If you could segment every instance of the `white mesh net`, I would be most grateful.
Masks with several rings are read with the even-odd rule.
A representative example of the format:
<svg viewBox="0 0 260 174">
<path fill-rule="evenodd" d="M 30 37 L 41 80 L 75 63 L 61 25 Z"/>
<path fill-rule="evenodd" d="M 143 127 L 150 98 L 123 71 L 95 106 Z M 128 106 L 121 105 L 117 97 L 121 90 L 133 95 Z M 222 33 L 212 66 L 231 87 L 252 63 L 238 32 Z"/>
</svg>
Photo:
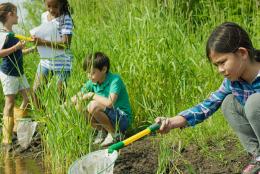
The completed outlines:
<svg viewBox="0 0 260 174">
<path fill-rule="evenodd" d="M 101 150 L 90 153 L 88 155 L 84 156 L 78 160 L 73 163 L 70 168 L 68 173 L 71 174 L 113 174 L 113 172 L 114 164 L 118 156 L 118 152 L 116 151 L 112 152 L 114 153 L 109 154 L 107 149 L 103 150 Z"/>
</svg>

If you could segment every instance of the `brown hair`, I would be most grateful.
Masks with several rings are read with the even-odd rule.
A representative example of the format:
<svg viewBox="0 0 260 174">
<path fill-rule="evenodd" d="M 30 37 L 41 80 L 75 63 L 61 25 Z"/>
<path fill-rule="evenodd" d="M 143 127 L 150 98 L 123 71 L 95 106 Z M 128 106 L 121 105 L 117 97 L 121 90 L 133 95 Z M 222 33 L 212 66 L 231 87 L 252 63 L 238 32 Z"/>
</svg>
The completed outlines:
<svg viewBox="0 0 260 174">
<path fill-rule="evenodd" d="M 110 65 L 110 61 L 108 57 L 104 53 L 100 52 L 95 52 L 94 54 L 90 54 L 84 59 L 83 64 L 83 70 L 86 71 L 87 71 L 92 68 L 98 68 L 96 69 L 102 70 L 103 67 L 107 67 L 107 71 L 106 73 L 110 72 L 109 71 Z"/>
<path fill-rule="evenodd" d="M 13 4 L 8 2 L 6 3 L 1 3 L 0 6 L 0 22 L 2 22 L 4 24 L 6 21 L 7 20 L 6 17 L 9 12 L 13 12 L 18 8 Z"/>
</svg>

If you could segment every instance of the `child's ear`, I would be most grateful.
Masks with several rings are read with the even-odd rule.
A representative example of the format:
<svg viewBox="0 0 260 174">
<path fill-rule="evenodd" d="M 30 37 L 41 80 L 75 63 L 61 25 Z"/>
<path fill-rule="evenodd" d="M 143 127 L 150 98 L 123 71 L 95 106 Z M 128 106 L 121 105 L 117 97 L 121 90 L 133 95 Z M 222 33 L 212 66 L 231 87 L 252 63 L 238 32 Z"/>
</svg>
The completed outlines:
<svg viewBox="0 0 260 174">
<path fill-rule="evenodd" d="M 107 72 L 107 67 L 105 65 L 102 69 L 102 72 L 105 73 Z"/>
<path fill-rule="evenodd" d="M 247 49 L 243 47 L 239 47 L 238 49 L 241 56 L 245 61 L 248 57 L 249 55 L 249 54 Z"/>
<path fill-rule="evenodd" d="M 8 12 L 6 16 L 7 17 L 14 15 L 13 14 L 13 12 Z"/>
</svg>

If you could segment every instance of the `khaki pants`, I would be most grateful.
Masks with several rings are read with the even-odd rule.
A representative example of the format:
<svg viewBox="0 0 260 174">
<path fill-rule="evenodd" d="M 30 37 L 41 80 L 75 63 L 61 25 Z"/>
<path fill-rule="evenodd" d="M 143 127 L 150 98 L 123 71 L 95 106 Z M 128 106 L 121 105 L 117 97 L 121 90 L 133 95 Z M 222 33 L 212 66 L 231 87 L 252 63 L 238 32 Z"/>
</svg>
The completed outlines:
<svg viewBox="0 0 260 174">
<path fill-rule="evenodd" d="M 256 156 L 260 156 L 260 146 L 259 148 L 260 142 L 260 93 L 257 93 L 250 95 L 245 104 L 245 106 L 242 106 L 232 94 L 228 95 L 224 100 L 222 104 L 222 110 L 224 115 L 226 119 L 233 129 L 238 137 L 242 145 L 243 145 L 247 152 L 251 154 Z"/>
</svg>

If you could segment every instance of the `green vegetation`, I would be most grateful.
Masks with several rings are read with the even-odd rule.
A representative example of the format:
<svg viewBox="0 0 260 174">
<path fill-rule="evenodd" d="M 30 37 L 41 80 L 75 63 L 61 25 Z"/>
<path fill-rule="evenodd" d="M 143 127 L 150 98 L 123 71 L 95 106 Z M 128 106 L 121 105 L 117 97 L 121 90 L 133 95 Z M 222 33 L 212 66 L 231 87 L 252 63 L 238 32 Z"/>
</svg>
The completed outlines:
<svg viewBox="0 0 260 174">
<path fill-rule="evenodd" d="M 222 78 L 209 63 L 205 55 L 205 43 L 209 34 L 215 26 L 225 21 L 233 21 L 239 23 L 248 30 L 251 35 L 255 48 L 259 47 L 260 10 L 258 2 L 250 0 L 246 1 L 239 0 L 229 1 L 191 0 L 187 1 L 177 0 L 171 1 L 161 0 L 104 0 L 100 1 L 96 0 L 70 0 L 73 11 L 73 19 L 75 23 L 75 27 L 72 45 L 72 50 L 74 54 L 74 68 L 66 90 L 68 98 L 77 92 L 86 78 L 86 74 L 82 71 L 81 64 L 84 57 L 87 53 L 94 51 L 104 51 L 111 59 L 113 72 L 121 73 L 128 90 L 134 115 L 133 130 L 154 122 L 155 117 L 160 115 L 173 116 L 179 112 L 201 101 L 220 86 Z M 53 79 L 41 97 L 47 107 L 46 113 L 42 113 L 37 111 L 33 113 L 37 119 L 46 126 L 42 126 L 44 149 L 46 153 L 46 161 L 52 161 L 48 164 L 53 173 L 65 173 L 72 162 L 80 156 L 92 151 L 91 141 L 92 137 L 91 128 L 85 123 L 85 119 L 72 107 L 66 109 L 60 108 L 55 85 L 56 81 Z M 203 124 L 184 130 L 175 130 L 171 133 L 162 137 L 159 162 L 158 173 L 164 173 L 170 161 L 179 155 L 170 156 L 169 148 L 173 143 L 183 147 L 190 143 L 198 144 L 203 148 L 202 153 L 212 156 L 218 160 L 223 160 L 223 154 L 209 154 L 206 141 L 211 140 L 221 147 L 220 137 L 229 136 L 234 137 L 233 133 L 228 126 L 220 112 L 217 112 L 214 117 L 210 118 Z M 25 70 L 30 83 L 32 84 L 39 59 L 38 54 L 25 56 Z M 39 16 L 41 9 L 35 10 L 34 6 L 27 6 L 31 9 L 30 14 L 35 13 Z M 37 24 L 41 18 L 30 18 L 32 24 Z M 1 93 L 0 105 L 3 109 L 3 94 Z M 238 145 L 240 153 L 243 149 Z M 173 167 L 172 170 L 179 170 Z"/>
</svg>

